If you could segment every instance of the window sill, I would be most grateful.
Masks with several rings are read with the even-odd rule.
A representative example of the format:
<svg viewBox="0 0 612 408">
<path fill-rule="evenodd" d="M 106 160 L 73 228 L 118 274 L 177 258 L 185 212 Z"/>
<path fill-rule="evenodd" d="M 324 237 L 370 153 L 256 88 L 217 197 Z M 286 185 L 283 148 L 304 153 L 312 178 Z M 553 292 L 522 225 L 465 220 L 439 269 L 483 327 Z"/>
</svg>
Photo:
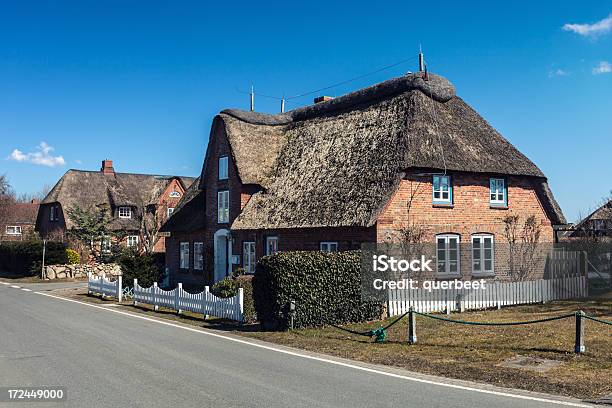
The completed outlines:
<svg viewBox="0 0 612 408">
<path fill-rule="evenodd" d="M 453 208 L 454 206 L 454 204 L 450 203 L 435 203 L 435 201 L 432 205 L 433 208 Z"/>
<path fill-rule="evenodd" d="M 446 273 L 444 274 L 436 274 L 435 277 L 438 280 L 454 279 L 461 278 L 461 274 L 457 273 L 446 274 Z"/>
<path fill-rule="evenodd" d="M 472 277 L 482 278 L 486 278 L 495 277 L 495 272 L 472 272 Z"/>
<path fill-rule="evenodd" d="M 504 204 L 496 204 L 490 203 L 490 207 L 491 209 L 506 210 L 509 208 L 508 205 Z"/>
</svg>

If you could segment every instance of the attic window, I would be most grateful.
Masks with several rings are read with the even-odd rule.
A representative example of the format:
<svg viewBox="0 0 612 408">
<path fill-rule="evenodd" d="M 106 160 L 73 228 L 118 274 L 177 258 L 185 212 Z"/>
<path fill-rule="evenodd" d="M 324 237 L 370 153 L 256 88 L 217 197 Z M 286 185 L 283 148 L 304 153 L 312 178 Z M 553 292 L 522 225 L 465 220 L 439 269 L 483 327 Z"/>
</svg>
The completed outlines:
<svg viewBox="0 0 612 408">
<path fill-rule="evenodd" d="M 59 219 L 59 207 L 58 205 L 54 205 L 50 207 L 50 221 L 58 221 Z"/>
<path fill-rule="evenodd" d="M 219 180 L 223 180 L 228 179 L 228 157 L 226 156 L 220 156 L 219 159 L 218 167 L 218 172 Z"/>
<path fill-rule="evenodd" d="M 433 183 L 433 204 L 452 204 L 452 187 L 451 183 L 450 176 L 437 176 L 433 176 L 432 185 Z"/>
<path fill-rule="evenodd" d="M 181 197 L 181 196 L 180 192 L 176 191 L 173 191 L 169 193 L 169 197 L 173 198 L 177 198 Z"/>
<path fill-rule="evenodd" d="M 229 223 L 229 191 L 225 190 L 218 192 L 218 202 L 217 200 L 218 208 L 218 223 Z"/>
<path fill-rule="evenodd" d="M 124 207 L 119 207 L 118 212 L 119 218 L 131 218 L 132 216 L 132 212 L 131 207 L 123 206 Z"/>
</svg>

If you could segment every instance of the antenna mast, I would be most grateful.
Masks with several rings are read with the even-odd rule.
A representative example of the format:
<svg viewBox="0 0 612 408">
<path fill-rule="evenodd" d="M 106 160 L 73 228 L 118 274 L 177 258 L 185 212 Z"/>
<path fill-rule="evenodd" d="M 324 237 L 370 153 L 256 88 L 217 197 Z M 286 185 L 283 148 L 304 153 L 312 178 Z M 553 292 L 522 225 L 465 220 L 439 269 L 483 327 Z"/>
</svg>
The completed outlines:
<svg viewBox="0 0 612 408">
<path fill-rule="evenodd" d="M 250 97 L 250 111 L 254 111 L 254 107 L 255 97 L 254 90 L 253 86 L 251 86 Z"/>
</svg>

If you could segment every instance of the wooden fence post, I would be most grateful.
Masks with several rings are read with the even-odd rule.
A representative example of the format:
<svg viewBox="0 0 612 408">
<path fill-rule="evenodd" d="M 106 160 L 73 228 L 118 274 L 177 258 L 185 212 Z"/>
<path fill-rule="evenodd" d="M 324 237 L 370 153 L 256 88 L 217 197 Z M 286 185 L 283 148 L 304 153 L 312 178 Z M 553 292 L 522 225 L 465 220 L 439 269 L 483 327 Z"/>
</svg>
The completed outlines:
<svg viewBox="0 0 612 408">
<path fill-rule="evenodd" d="M 583 317 L 584 313 L 581 309 L 575 313 L 576 324 L 575 325 L 576 332 L 575 337 L 575 353 L 581 353 L 585 352 L 584 337 Z"/>
<path fill-rule="evenodd" d="M 180 304 L 180 293 L 182 290 L 182 283 L 178 283 L 177 286 L 177 288 L 175 290 L 175 309 L 177 310 L 177 314 L 181 314 L 182 311 L 179 306 Z"/>
<path fill-rule="evenodd" d="M 240 312 L 240 321 L 243 322 L 244 322 L 244 305 L 243 307 L 244 299 L 244 293 L 243 288 L 239 288 L 238 291 L 239 310 Z"/>
<path fill-rule="evenodd" d="M 117 279 L 117 294 L 118 302 L 121 303 L 122 299 L 122 277 L 120 274 Z"/>
<path fill-rule="evenodd" d="M 136 299 L 136 290 L 138 283 L 136 278 L 134 278 L 133 287 L 133 304 L 135 307 L 138 303 Z"/>
<path fill-rule="evenodd" d="M 411 306 L 409 310 L 408 317 L 409 315 L 408 330 L 409 330 L 408 335 L 408 341 L 411 345 L 416 343 L 417 342 L 416 329 L 416 325 L 413 307 Z"/>
<path fill-rule="evenodd" d="M 105 299 L 104 290 L 104 285 L 105 273 L 102 273 L 100 278 L 99 279 L 99 284 L 100 288 L 101 298 L 103 300 Z"/>
<path fill-rule="evenodd" d="M 156 302 L 157 300 L 157 282 L 155 282 L 153 283 L 152 294 L 152 298 L 155 312 L 156 311 L 158 310 L 158 306 Z"/>
<path fill-rule="evenodd" d="M 202 295 L 202 312 L 204 316 L 203 318 L 204 320 L 208 319 L 209 316 L 207 312 L 207 304 L 209 292 L 209 286 L 205 286 L 205 289 L 203 294 Z"/>
</svg>

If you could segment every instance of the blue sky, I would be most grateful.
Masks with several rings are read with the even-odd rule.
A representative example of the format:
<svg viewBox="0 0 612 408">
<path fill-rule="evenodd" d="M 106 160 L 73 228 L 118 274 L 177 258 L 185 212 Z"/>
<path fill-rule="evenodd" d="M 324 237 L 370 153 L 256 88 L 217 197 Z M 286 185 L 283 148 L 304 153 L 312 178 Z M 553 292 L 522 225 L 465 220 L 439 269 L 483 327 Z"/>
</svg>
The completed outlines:
<svg viewBox="0 0 612 408">
<path fill-rule="evenodd" d="M 168 174 L 197 175 L 200 170 L 213 116 L 224 107 L 248 108 L 248 96 L 238 92 L 254 85 L 256 92 L 269 95 L 295 95 L 338 82 L 417 55 L 421 43 L 431 71 L 444 75 L 454 83 L 459 94 L 544 171 L 569 221 L 593 207 L 612 189 L 612 71 L 612 3 L 599 1 L 563 2 L 329 2 L 208 2 L 103 1 L 4 2 L 0 16 L 0 174 L 6 173 L 17 193 L 36 192 L 45 184 L 53 185 L 68 168 L 98 169 L 103 158 L 114 159 L 116 171 Z M 326 92 L 336 96 L 417 68 L 414 61 Z M 278 112 L 278 100 L 256 97 L 256 111 Z M 310 102 L 311 96 L 293 100 L 288 109 Z"/>
</svg>

